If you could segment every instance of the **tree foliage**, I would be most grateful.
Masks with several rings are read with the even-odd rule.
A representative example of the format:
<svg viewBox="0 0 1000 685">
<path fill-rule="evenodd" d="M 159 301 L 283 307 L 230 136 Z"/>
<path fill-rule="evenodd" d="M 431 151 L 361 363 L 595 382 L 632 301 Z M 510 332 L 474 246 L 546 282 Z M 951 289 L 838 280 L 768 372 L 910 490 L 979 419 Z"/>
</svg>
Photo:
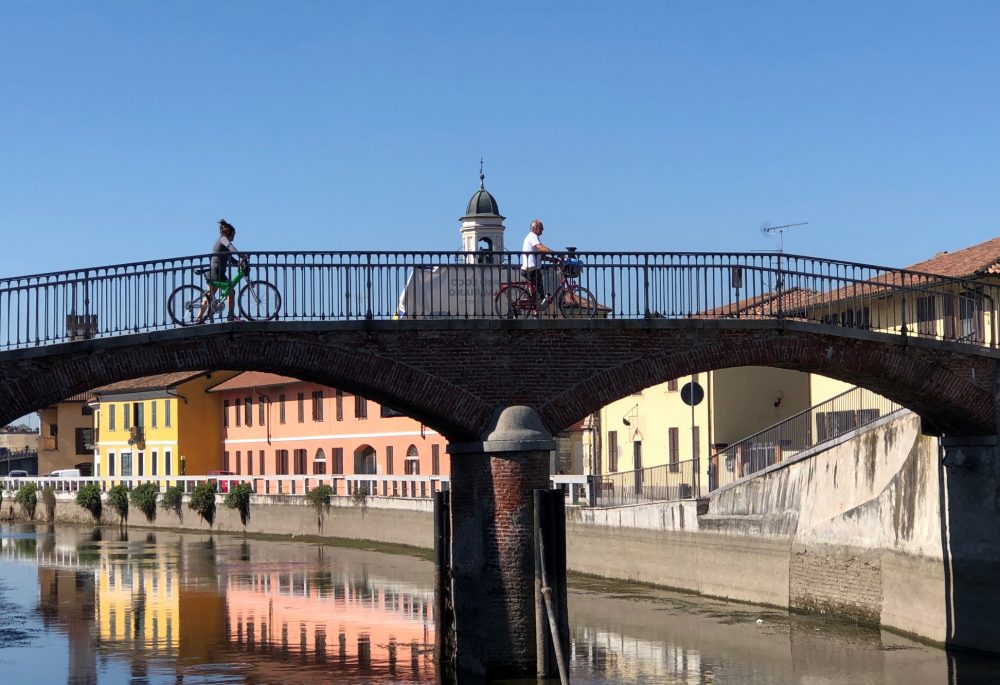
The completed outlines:
<svg viewBox="0 0 1000 685">
<path fill-rule="evenodd" d="M 76 495 L 76 503 L 81 507 L 89 511 L 92 515 L 95 521 L 100 521 L 103 506 L 102 504 L 100 488 L 96 483 L 90 483 L 80 488 Z"/>
<path fill-rule="evenodd" d="M 245 527 L 248 522 L 250 517 L 250 501 L 253 490 L 252 486 L 247 483 L 241 483 L 231 487 L 224 500 L 224 504 L 227 508 L 239 510 L 241 522 Z"/>
<path fill-rule="evenodd" d="M 109 488 L 107 497 L 108 502 L 113 508 L 119 516 L 119 521 L 120 525 L 124 525 L 128 519 L 129 496 L 128 490 L 124 484 L 119 484 Z"/>
<path fill-rule="evenodd" d="M 15 501 L 21 508 L 26 517 L 30 520 L 34 519 L 37 503 L 37 485 L 33 482 L 29 482 L 22 484 L 15 495 Z"/>
<path fill-rule="evenodd" d="M 174 511 L 178 518 L 182 517 L 183 490 L 180 486 L 170 486 L 165 489 L 160 505 L 163 510 L 170 510 Z"/>
<path fill-rule="evenodd" d="M 153 522 L 156 517 L 156 507 L 158 495 L 158 485 L 152 482 L 148 482 L 139 485 L 134 488 L 130 495 L 130 500 L 132 504 L 144 514 L 148 522 Z"/>
<path fill-rule="evenodd" d="M 55 489 L 50 486 L 42 488 L 42 500 L 45 512 L 46 521 L 51 522 L 55 520 L 55 510 L 56 504 Z"/>
<path fill-rule="evenodd" d="M 188 505 L 190 509 L 194 510 L 204 520 L 211 526 L 213 524 L 216 511 L 216 488 L 214 483 L 209 482 L 205 482 L 195 488 L 190 497 Z"/>
</svg>

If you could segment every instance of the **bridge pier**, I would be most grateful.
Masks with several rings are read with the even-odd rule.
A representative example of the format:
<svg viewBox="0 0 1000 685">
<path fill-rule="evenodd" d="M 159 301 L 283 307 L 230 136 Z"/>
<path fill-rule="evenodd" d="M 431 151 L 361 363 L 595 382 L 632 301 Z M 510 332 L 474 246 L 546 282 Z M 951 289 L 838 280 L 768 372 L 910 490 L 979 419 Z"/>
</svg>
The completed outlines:
<svg viewBox="0 0 1000 685">
<path fill-rule="evenodd" d="M 505 677 L 535 678 L 536 669 L 533 504 L 533 490 L 548 488 L 549 453 L 556 445 L 536 412 L 528 406 L 511 406 L 495 412 L 481 442 L 450 444 L 447 450 L 453 455 L 451 463 L 452 593 L 456 637 L 454 660 L 458 683 Z"/>
</svg>

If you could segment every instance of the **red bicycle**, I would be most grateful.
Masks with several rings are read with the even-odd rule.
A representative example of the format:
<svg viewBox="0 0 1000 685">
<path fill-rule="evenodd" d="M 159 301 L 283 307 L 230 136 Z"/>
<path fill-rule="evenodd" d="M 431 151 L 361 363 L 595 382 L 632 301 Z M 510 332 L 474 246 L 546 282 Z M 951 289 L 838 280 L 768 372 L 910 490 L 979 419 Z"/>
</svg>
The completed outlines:
<svg viewBox="0 0 1000 685">
<path fill-rule="evenodd" d="M 565 318 L 594 318 L 598 309 L 598 303 L 593 293 L 572 280 L 579 277 L 582 270 L 582 261 L 571 255 L 567 257 L 543 257 L 544 260 L 554 262 L 562 280 L 552 294 L 543 302 L 539 302 L 538 293 L 533 281 L 523 280 L 500 285 L 493 297 L 495 314 L 500 318 L 517 319 L 540 315 L 545 312 L 554 304 L 559 315 Z"/>
</svg>

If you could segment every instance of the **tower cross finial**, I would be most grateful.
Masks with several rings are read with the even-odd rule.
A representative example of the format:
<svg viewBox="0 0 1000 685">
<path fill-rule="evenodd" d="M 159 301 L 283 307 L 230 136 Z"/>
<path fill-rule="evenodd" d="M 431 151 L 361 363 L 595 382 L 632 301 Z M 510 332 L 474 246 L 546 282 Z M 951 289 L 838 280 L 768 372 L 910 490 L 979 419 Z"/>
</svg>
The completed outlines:
<svg viewBox="0 0 1000 685">
<path fill-rule="evenodd" d="M 479 177 L 481 182 L 481 190 L 484 189 L 484 181 L 485 177 L 483 171 L 483 159 L 481 155 L 480 164 L 480 173 Z"/>
</svg>

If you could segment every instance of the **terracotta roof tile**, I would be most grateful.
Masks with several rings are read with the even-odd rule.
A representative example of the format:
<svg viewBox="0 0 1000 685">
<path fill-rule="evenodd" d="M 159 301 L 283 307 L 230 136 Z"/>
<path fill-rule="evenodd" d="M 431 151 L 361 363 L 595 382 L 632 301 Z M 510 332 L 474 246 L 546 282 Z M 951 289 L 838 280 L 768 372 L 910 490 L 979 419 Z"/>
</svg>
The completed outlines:
<svg viewBox="0 0 1000 685">
<path fill-rule="evenodd" d="M 1000 273 L 1000 236 L 954 252 L 941 252 L 926 260 L 910 266 L 908 270 L 954 277 L 962 277 L 985 273 Z"/>
<path fill-rule="evenodd" d="M 208 373 L 207 371 L 197 371 L 195 372 L 178 372 L 148 376 L 114 383 L 91 390 L 93 394 L 104 394 L 128 392 L 134 392 L 170 388 Z"/>
<path fill-rule="evenodd" d="M 298 379 L 265 372 L 251 371 L 249 372 L 244 372 L 209 389 L 209 392 L 217 392 L 231 390 L 281 385 L 285 385 L 304 382 Z"/>
</svg>

